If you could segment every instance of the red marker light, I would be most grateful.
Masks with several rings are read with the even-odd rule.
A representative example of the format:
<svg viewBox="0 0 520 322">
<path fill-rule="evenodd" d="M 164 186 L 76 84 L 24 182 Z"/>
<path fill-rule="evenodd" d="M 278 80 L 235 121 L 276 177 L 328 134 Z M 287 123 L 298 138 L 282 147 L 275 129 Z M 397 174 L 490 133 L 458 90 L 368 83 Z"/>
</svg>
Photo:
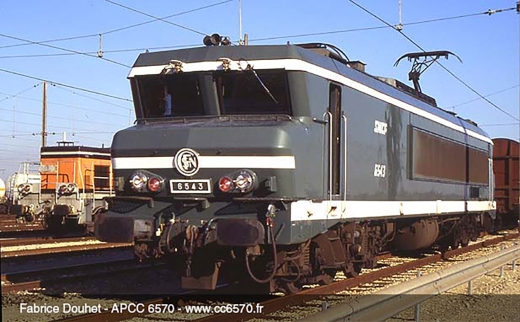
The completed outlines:
<svg viewBox="0 0 520 322">
<path fill-rule="evenodd" d="M 219 188 L 222 192 L 226 193 L 233 189 L 233 182 L 231 178 L 227 177 L 221 177 L 219 180 Z"/>
<path fill-rule="evenodd" d="M 162 180 L 156 177 L 152 177 L 148 182 L 148 189 L 152 192 L 158 192 L 162 187 Z"/>
</svg>

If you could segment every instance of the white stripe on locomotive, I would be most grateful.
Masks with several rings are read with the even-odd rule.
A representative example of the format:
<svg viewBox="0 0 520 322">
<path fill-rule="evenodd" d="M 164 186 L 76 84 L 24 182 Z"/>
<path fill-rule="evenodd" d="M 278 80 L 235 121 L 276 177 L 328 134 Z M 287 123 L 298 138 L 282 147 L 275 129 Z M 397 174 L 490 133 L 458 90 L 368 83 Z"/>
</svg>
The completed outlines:
<svg viewBox="0 0 520 322">
<path fill-rule="evenodd" d="M 296 169 L 295 156 L 198 156 L 199 164 L 199 168 L 204 168 L 208 169 L 215 168 L 227 169 L 240 168 L 263 169 Z M 113 169 L 151 169 L 174 168 L 174 156 L 166 157 L 116 157 L 112 159 Z"/>
<path fill-rule="evenodd" d="M 267 69 L 280 69 L 302 71 L 308 72 L 324 78 L 332 80 L 357 90 L 361 92 L 418 115 L 463 133 L 467 133 L 468 135 L 491 144 L 493 144 L 490 139 L 482 135 L 466 129 L 459 125 L 451 122 L 431 113 L 380 92 L 368 86 L 355 81 L 342 75 L 322 67 L 297 59 L 281 59 L 277 60 L 251 60 L 246 62 L 258 70 Z M 217 61 L 213 62 L 183 63 L 183 72 L 209 71 L 222 69 L 222 62 Z M 154 66 L 134 67 L 130 70 L 129 78 L 140 75 L 145 75 L 160 74 L 167 65 Z M 245 68 L 235 61 L 231 65 L 231 70 L 239 70 Z"/>
<path fill-rule="evenodd" d="M 422 215 L 435 215 L 464 213 L 466 205 L 469 212 L 483 212 L 496 210 L 496 203 L 493 201 L 446 201 L 439 200 L 433 201 L 352 201 L 329 200 L 320 202 L 314 202 L 307 200 L 302 200 L 291 203 L 291 221 L 320 220 L 356 219 L 384 217 L 396 217 Z"/>
</svg>

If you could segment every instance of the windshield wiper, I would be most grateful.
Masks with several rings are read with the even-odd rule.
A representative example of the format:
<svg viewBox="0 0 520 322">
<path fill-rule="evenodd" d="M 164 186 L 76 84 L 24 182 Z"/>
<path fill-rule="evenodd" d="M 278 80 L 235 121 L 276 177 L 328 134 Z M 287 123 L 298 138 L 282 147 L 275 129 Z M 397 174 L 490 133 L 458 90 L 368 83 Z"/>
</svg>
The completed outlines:
<svg viewBox="0 0 520 322">
<path fill-rule="evenodd" d="M 256 78 L 259 82 L 265 91 L 277 105 L 281 105 L 280 104 L 272 94 L 265 84 L 263 82 L 256 72 L 252 67 L 250 64 L 248 64 L 246 70 L 250 71 L 254 74 Z"/>
</svg>

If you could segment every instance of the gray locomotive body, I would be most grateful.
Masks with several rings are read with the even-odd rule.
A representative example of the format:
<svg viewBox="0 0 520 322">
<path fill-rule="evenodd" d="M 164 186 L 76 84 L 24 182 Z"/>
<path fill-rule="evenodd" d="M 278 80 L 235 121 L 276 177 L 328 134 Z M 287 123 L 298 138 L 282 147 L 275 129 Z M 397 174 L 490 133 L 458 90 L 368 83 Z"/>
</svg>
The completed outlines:
<svg viewBox="0 0 520 322">
<path fill-rule="evenodd" d="M 96 233 L 101 240 L 135 241 L 137 255 L 143 257 L 177 255 L 184 288 L 214 288 L 220 275 L 227 274 L 238 280 L 249 279 L 270 286 L 271 290 L 293 291 L 306 282 L 328 282 L 338 269 L 350 276 L 358 274 L 362 267 L 374 267 L 377 253 L 386 247 L 408 250 L 426 248 L 434 244 L 445 248 L 465 244 L 487 228 L 494 214 L 492 167 L 492 140 L 473 123 L 437 108 L 433 99 L 417 93 L 398 82 L 369 75 L 321 47 L 281 46 L 220 46 L 141 54 L 129 75 L 138 120 L 134 126 L 118 132 L 114 137 L 111 149 L 116 197 L 109 199 L 109 212 L 97 218 Z"/>
</svg>

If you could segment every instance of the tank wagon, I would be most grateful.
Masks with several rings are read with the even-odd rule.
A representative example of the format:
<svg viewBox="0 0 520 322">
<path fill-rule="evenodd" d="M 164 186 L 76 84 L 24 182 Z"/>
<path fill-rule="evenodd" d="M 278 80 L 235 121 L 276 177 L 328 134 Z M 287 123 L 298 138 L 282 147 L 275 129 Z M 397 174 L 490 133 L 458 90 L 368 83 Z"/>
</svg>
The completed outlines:
<svg viewBox="0 0 520 322">
<path fill-rule="evenodd" d="M 31 222 L 35 220 L 34 214 L 30 210 L 32 205 L 38 202 L 38 192 L 40 188 L 39 162 L 21 162 L 18 168 L 18 171 L 11 175 L 7 180 L 5 209 L 7 213 L 15 214 L 23 221 Z M 28 207 L 23 207 L 25 203 Z"/>
<path fill-rule="evenodd" d="M 92 223 L 92 216 L 107 207 L 103 198 L 112 195 L 111 165 L 109 148 L 99 148 L 74 145 L 70 142 L 59 142 L 58 146 L 42 147 L 40 153 L 40 162 L 31 164 L 25 163 L 21 165 L 21 170 L 12 177 L 10 184 L 14 193 L 11 213 L 29 222 L 40 218 L 50 229 L 61 229 L 65 227 L 85 227 L 88 223 Z"/>
<path fill-rule="evenodd" d="M 520 209 L 520 182 L 519 178 L 520 174 L 519 163 L 519 143 L 513 140 L 504 138 L 493 138 L 494 145 L 493 154 L 493 163 L 495 179 L 495 184 L 494 197 L 496 201 L 497 209 L 497 215 L 498 227 L 503 227 L 518 224 Z"/>
<path fill-rule="evenodd" d="M 7 196 L 6 195 L 6 186 L 4 180 L 0 178 L 0 214 L 7 214 L 9 209 L 9 205 Z"/>
<path fill-rule="evenodd" d="M 466 244 L 492 225 L 496 207 L 493 201 L 492 158 L 492 140 L 476 124 L 438 108 L 434 99 L 395 80 L 375 77 L 364 72 L 362 63 L 348 61 L 322 44 L 303 45 L 215 46 L 140 54 L 129 75 L 137 119 L 136 124 L 115 134 L 111 149 L 116 197 L 108 198 L 109 210 L 96 219 L 96 236 L 105 241 L 134 241 L 137 257 L 144 258 L 170 255 L 175 257 L 183 288 L 212 290 L 220 277 L 263 284 L 271 290 L 296 291 L 302 283 L 329 283 L 337 271 L 344 271 L 347 276 L 356 276 L 362 268 L 376 266 L 376 254 L 385 248 L 411 250 L 437 246 L 447 248 Z"/>
</svg>

